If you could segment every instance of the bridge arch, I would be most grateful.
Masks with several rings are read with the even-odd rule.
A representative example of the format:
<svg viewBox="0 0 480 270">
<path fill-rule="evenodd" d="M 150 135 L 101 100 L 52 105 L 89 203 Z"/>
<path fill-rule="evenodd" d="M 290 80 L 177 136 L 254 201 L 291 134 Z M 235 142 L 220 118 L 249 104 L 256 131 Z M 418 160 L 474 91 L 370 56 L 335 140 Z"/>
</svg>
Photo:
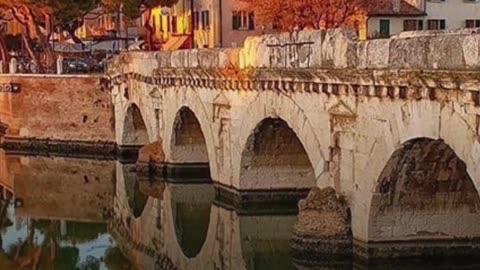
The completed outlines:
<svg viewBox="0 0 480 270">
<path fill-rule="evenodd" d="M 318 135 L 315 131 L 305 111 L 296 103 L 291 98 L 272 92 L 263 92 L 258 95 L 252 103 L 251 102 L 242 115 L 242 121 L 237 133 L 238 147 L 239 151 L 234 153 L 233 160 L 239 160 L 232 165 L 233 169 L 233 185 L 242 189 L 248 189 L 252 187 L 249 183 L 248 175 L 246 178 L 244 169 L 249 163 L 248 159 L 251 157 L 252 143 L 255 142 L 255 135 L 258 135 L 258 131 L 262 129 L 262 125 L 267 124 L 267 126 L 276 122 L 282 130 L 286 131 L 294 143 L 297 153 L 304 152 L 306 156 L 313 173 L 304 183 L 308 183 L 303 187 L 322 186 L 328 186 L 328 174 L 325 170 L 325 149 L 328 149 L 329 137 L 329 132 L 318 131 Z M 301 187 L 295 185 L 293 180 L 291 184 L 285 183 L 285 185 L 268 186 L 259 182 L 257 188 L 284 188 Z M 309 172 L 307 170 L 303 170 L 302 174 Z M 322 145 L 320 141 L 326 141 Z"/>
<path fill-rule="evenodd" d="M 124 120 L 122 132 L 122 138 L 120 144 L 123 145 L 136 146 L 140 146 L 145 145 L 149 143 L 149 134 L 146 122 L 139 106 L 132 102 L 127 108 Z"/>
<path fill-rule="evenodd" d="M 170 157 L 173 162 L 186 163 L 207 163 L 208 165 L 209 160 L 207 147 L 205 137 L 198 119 L 194 112 L 186 106 L 182 106 L 178 111 L 175 117 L 172 132 L 173 132 L 170 145 L 171 153 Z"/>
<path fill-rule="evenodd" d="M 369 242 L 376 242 L 438 240 L 460 240 L 480 237 L 480 229 L 477 225 L 480 221 L 480 198 L 477 190 L 467 170 L 467 165 L 457 155 L 454 150 L 441 139 L 432 139 L 423 137 L 409 140 L 393 153 L 379 176 L 371 203 L 369 222 Z"/>
<path fill-rule="evenodd" d="M 477 190 L 480 190 L 480 141 L 476 129 L 472 124 L 475 116 L 466 114 L 464 109 L 455 107 L 450 104 L 433 103 L 428 100 L 411 100 L 400 103 L 386 103 L 376 109 L 381 115 L 377 117 L 364 117 L 362 124 L 356 132 L 364 137 L 362 142 L 367 150 L 363 155 L 356 155 L 355 168 L 355 187 L 349 199 L 352 213 L 352 227 L 353 237 L 362 242 L 367 242 L 370 238 L 370 221 L 372 201 L 377 185 L 378 180 L 392 155 L 407 142 L 421 138 L 435 140 L 441 140 L 450 147 L 459 159 L 465 163 L 467 172 Z"/>
<path fill-rule="evenodd" d="M 189 128 L 195 128 L 194 134 L 202 134 L 205 148 L 201 147 L 205 150 L 206 155 L 202 155 L 202 163 L 201 168 L 208 164 L 209 174 L 213 180 L 217 180 L 218 173 L 218 165 L 216 161 L 215 142 L 215 137 L 211 121 L 211 111 L 201 98 L 200 94 L 195 90 L 190 90 L 186 91 L 173 91 L 165 92 L 164 100 L 169 100 L 169 106 L 165 107 L 163 119 L 165 120 L 165 129 L 162 129 L 164 141 L 164 149 L 168 163 L 187 164 L 196 160 L 191 157 L 174 153 L 178 148 L 175 144 L 177 141 L 175 137 L 176 133 L 175 127 L 179 127 L 179 122 L 182 112 L 186 113 L 191 122 L 195 122 L 195 125 L 190 125 Z M 197 138 L 195 142 L 199 142 L 201 138 Z M 184 147 L 187 149 L 194 149 L 191 147 Z"/>
<path fill-rule="evenodd" d="M 242 155 L 241 161 L 240 188 L 248 190 L 253 189 L 280 188 L 311 188 L 316 186 L 316 182 L 313 167 L 306 152 L 304 147 L 295 133 L 284 120 L 277 118 L 267 118 L 259 123 L 248 139 Z"/>
</svg>

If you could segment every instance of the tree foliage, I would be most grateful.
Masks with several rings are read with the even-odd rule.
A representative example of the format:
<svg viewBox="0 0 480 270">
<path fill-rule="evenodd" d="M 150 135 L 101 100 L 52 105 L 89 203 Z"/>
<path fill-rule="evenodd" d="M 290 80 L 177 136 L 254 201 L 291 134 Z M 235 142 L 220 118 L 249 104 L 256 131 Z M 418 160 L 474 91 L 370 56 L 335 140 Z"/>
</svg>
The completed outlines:
<svg viewBox="0 0 480 270">
<path fill-rule="evenodd" d="M 367 8 L 367 1 L 363 0 L 242 0 L 248 4 L 249 9 L 255 11 L 257 22 L 263 25 L 277 25 L 281 30 L 290 31 L 297 27 L 301 29 L 309 27 L 314 28 L 320 28 L 322 25 L 327 28 L 333 28 L 341 26 L 352 26 L 358 17 L 365 15 Z"/>
<path fill-rule="evenodd" d="M 83 17 L 98 4 L 98 0 L 84 0 L 80 1 L 74 0 L 0 0 L 0 19 L 5 20 L 14 20 L 22 27 L 22 40 L 24 45 L 38 72 L 52 72 L 54 67 L 54 57 L 53 50 L 50 43 L 53 33 L 67 31 L 71 35 L 74 40 L 78 41 L 74 35 L 75 30 L 83 24 Z M 0 48 L 2 51 L 2 60 L 8 60 L 3 57 L 5 48 Z"/>
</svg>

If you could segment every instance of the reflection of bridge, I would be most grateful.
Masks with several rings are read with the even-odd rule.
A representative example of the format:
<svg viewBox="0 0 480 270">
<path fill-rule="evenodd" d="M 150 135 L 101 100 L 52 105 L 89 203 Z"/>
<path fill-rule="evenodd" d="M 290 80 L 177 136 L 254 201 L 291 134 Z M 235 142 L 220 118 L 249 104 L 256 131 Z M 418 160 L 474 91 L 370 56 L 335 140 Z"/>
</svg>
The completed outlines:
<svg viewBox="0 0 480 270">
<path fill-rule="evenodd" d="M 347 198 L 350 206 L 352 234 L 359 242 L 388 243 L 397 241 L 456 240 L 460 247 L 466 243 L 459 241 L 480 237 L 478 189 L 480 185 L 480 128 L 479 35 L 441 34 L 420 33 L 424 36 L 358 42 L 347 33 L 338 30 L 326 33 L 307 32 L 297 35 L 270 36 L 248 40 L 243 49 L 181 51 L 170 53 L 127 53 L 119 56 L 109 69 L 115 109 L 117 143 L 123 146 L 142 145 L 162 139 L 167 163 L 182 164 L 202 163 L 209 166 L 213 180 L 221 186 L 234 191 L 295 191 L 330 186 Z M 273 44 L 291 43 L 293 39 L 300 44 L 309 44 L 306 48 L 299 45 L 294 51 Z"/>
<path fill-rule="evenodd" d="M 150 197 L 143 201 L 133 202 L 132 197 L 136 191 L 131 192 L 125 185 L 130 182 L 135 181 L 136 177 L 128 173 L 128 166 L 118 164 L 116 192 L 114 207 L 114 221 L 112 225 L 112 230 L 116 240 L 135 265 L 142 269 L 156 269 L 155 265 L 162 265 L 161 269 L 260 269 L 262 263 L 273 269 L 290 269 L 293 262 L 289 261 L 289 246 L 290 234 L 296 217 L 291 215 L 279 215 L 275 216 L 261 215 L 254 216 L 246 215 L 239 215 L 236 211 L 217 206 L 214 202 L 214 194 L 213 185 L 203 184 L 166 184 L 162 199 Z M 135 209 L 142 209 L 134 214 Z"/>
</svg>

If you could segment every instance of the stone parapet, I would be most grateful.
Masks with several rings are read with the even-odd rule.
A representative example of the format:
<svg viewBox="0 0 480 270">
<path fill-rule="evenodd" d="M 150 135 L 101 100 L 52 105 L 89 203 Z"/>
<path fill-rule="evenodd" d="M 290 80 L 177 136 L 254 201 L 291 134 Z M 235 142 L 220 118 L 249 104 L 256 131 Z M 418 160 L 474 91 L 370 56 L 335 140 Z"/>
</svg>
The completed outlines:
<svg viewBox="0 0 480 270">
<path fill-rule="evenodd" d="M 343 29 L 335 29 L 324 31 L 306 31 L 266 35 L 248 38 L 242 48 L 228 49 L 205 49 L 183 50 L 171 52 L 125 52 L 110 62 L 107 73 L 111 76 L 135 71 L 145 75 L 150 75 L 160 69 L 177 68 L 196 69 L 257 69 L 261 68 L 274 69 L 342 69 L 346 68 L 365 69 L 405 69 L 428 70 L 477 70 L 480 66 L 480 32 L 476 30 L 406 32 L 387 39 L 360 41 L 354 32 Z"/>
</svg>

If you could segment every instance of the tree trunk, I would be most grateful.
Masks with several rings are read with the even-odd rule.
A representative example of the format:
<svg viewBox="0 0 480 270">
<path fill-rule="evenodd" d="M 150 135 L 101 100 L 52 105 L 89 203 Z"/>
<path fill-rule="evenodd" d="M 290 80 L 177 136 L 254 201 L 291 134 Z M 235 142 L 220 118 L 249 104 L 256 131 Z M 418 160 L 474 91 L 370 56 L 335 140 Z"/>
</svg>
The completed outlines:
<svg viewBox="0 0 480 270">
<path fill-rule="evenodd" d="M 28 53 L 31 58 L 34 65 L 38 68 L 38 72 L 40 73 L 44 73 L 44 69 L 37 55 L 34 51 L 32 47 L 32 42 L 29 37 L 28 34 L 24 33 L 22 35 L 22 39 L 25 47 Z"/>
<path fill-rule="evenodd" d="M 9 55 L 7 46 L 5 41 L 5 37 L 2 33 L 0 36 L 0 51 L 1 59 L 3 62 L 3 68 L 1 72 L 4 73 L 8 73 L 9 71 L 8 66 L 9 68 L 10 59 L 10 55 Z"/>
<path fill-rule="evenodd" d="M 69 33 L 69 35 L 76 44 L 83 44 L 83 41 L 78 37 L 77 37 L 75 33 L 76 29 L 73 29 L 69 28 L 67 32 Z"/>
<path fill-rule="evenodd" d="M 153 50 L 154 35 L 154 31 L 152 26 L 150 25 L 152 13 L 152 8 L 148 8 L 147 11 L 147 18 L 146 18 L 144 26 L 147 31 L 146 35 L 147 49 L 148 50 Z"/>
</svg>

